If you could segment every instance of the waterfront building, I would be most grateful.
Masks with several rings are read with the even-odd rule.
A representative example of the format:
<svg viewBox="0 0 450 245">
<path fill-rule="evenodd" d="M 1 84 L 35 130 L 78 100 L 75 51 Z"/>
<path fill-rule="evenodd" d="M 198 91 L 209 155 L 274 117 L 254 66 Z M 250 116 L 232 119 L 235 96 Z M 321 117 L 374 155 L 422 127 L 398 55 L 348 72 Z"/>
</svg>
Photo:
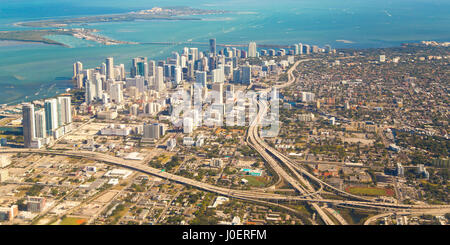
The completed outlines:
<svg viewBox="0 0 450 245">
<path fill-rule="evenodd" d="M 71 97 L 67 96 L 62 96 L 64 97 L 58 97 L 58 124 L 59 126 L 67 124 L 70 124 L 72 121 L 71 102 Z"/>
<path fill-rule="evenodd" d="M 22 105 L 22 110 L 23 120 L 22 124 L 23 126 L 24 146 L 25 147 L 27 148 L 31 147 L 33 141 L 35 137 L 35 122 L 34 105 L 30 103 L 27 103 Z"/>
<path fill-rule="evenodd" d="M 58 105 L 57 100 L 53 98 L 54 99 L 48 99 L 44 101 L 45 116 L 47 133 L 49 135 L 53 135 L 53 131 L 57 129 L 59 125 L 58 124 Z"/>
<path fill-rule="evenodd" d="M 47 134 L 46 130 L 45 110 L 43 109 L 39 109 L 41 110 L 35 111 L 35 134 L 36 138 L 46 138 Z"/>
</svg>

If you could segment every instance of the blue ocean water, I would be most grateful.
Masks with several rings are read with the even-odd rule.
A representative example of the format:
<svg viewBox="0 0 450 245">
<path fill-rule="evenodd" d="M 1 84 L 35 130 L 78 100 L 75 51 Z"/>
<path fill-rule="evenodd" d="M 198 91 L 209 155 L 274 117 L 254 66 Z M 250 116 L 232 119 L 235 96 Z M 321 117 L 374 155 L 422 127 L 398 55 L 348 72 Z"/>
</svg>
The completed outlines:
<svg viewBox="0 0 450 245">
<path fill-rule="evenodd" d="M 26 29 L 11 24 L 20 21 L 119 13 L 156 7 L 187 6 L 208 9 L 228 10 L 233 12 L 229 14 L 202 16 L 203 21 L 143 21 L 112 23 L 95 23 L 88 26 L 100 30 L 100 34 L 119 40 L 142 42 L 189 41 L 207 42 L 210 37 L 215 37 L 218 43 L 246 44 L 251 41 L 269 44 L 290 44 L 298 42 L 321 45 L 329 44 L 337 48 L 348 47 L 359 48 L 396 46 L 404 42 L 415 42 L 423 40 L 449 41 L 450 11 L 450 2 L 445 0 L 279 0 L 275 2 L 271 0 L 198 0 L 191 1 L 173 0 L 130 0 L 126 1 L 110 0 L 80 0 L 76 1 L 58 0 L 0 0 L 0 31 Z M 124 45 L 104 46 L 66 36 L 53 36 L 49 38 L 68 44 L 71 48 L 50 45 L 10 42 L 0 42 L 0 103 L 13 103 L 51 96 L 61 92 L 72 85 L 68 79 L 72 76 L 72 64 L 79 60 L 87 67 L 97 67 L 107 56 L 113 56 L 116 63 L 124 63 L 128 69 L 132 58 L 138 56 L 146 56 L 152 59 L 164 58 L 174 50 L 181 50 L 181 46 Z M 345 43 L 336 40 L 346 40 L 351 42 Z"/>
</svg>

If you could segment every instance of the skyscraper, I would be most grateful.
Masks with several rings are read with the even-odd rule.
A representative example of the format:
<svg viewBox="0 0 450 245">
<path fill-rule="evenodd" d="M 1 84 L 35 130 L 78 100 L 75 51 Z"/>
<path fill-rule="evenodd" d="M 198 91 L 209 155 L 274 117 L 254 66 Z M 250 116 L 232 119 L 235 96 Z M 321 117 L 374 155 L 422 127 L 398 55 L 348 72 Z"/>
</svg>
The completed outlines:
<svg viewBox="0 0 450 245">
<path fill-rule="evenodd" d="M 249 43 L 248 52 L 248 57 L 257 57 L 257 47 L 255 42 L 251 42 Z"/>
<path fill-rule="evenodd" d="M 214 55 L 216 55 L 216 40 L 217 39 L 213 38 L 209 40 L 210 48 L 210 53 Z"/>
<path fill-rule="evenodd" d="M 110 94 L 111 96 L 111 100 L 118 104 L 122 103 L 123 99 L 122 84 L 120 83 L 115 83 L 111 85 L 111 90 Z"/>
<path fill-rule="evenodd" d="M 251 82 L 251 66 L 245 65 L 247 66 L 242 66 L 240 76 L 240 80 L 242 84 L 250 84 Z"/>
<path fill-rule="evenodd" d="M 83 66 L 81 62 L 77 61 L 78 62 L 74 63 L 73 68 L 73 75 L 74 79 L 79 73 L 80 75 L 83 69 Z"/>
<path fill-rule="evenodd" d="M 67 96 L 62 96 L 64 97 L 58 97 L 58 102 L 60 123 L 58 124 L 63 125 L 68 124 L 72 122 L 71 102 L 71 97 Z"/>
<path fill-rule="evenodd" d="M 224 71 L 224 67 L 222 66 L 219 67 L 219 68 L 212 70 L 212 83 L 223 83 L 225 79 Z"/>
<path fill-rule="evenodd" d="M 114 79 L 114 62 L 112 57 L 108 57 L 106 60 L 106 78 L 109 79 Z"/>
<path fill-rule="evenodd" d="M 299 45 L 298 44 L 294 44 L 293 46 L 294 50 L 294 54 L 297 55 L 299 54 Z"/>
<path fill-rule="evenodd" d="M 36 138 L 44 138 L 47 136 L 46 132 L 46 128 L 45 113 L 44 109 L 40 109 L 42 110 L 35 111 L 35 134 Z"/>
<path fill-rule="evenodd" d="M 174 79 L 173 79 L 175 84 L 180 84 L 182 79 L 182 71 L 181 67 L 177 66 L 176 65 L 174 75 Z"/>
<path fill-rule="evenodd" d="M 156 64 L 154 60 L 149 60 L 148 63 L 148 68 L 149 74 L 147 75 L 151 76 L 155 76 L 155 74 Z"/>
<path fill-rule="evenodd" d="M 58 109 L 57 100 L 53 98 L 54 99 L 48 99 L 44 101 L 46 124 L 47 134 L 49 135 L 53 135 L 53 130 L 57 129 L 58 127 Z"/>
<path fill-rule="evenodd" d="M 155 81 L 155 90 L 159 92 L 160 92 L 165 89 L 164 82 L 164 74 L 163 67 L 159 66 L 156 68 Z"/>
<path fill-rule="evenodd" d="M 28 148 L 31 147 L 32 142 L 35 137 L 35 122 L 34 105 L 30 103 L 25 103 L 27 104 L 23 104 L 22 108 L 23 122 L 22 120 L 23 129 L 24 143 L 24 147 Z"/>
<path fill-rule="evenodd" d="M 212 86 L 212 90 L 214 98 L 215 96 L 216 101 L 213 102 L 217 104 L 222 104 L 223 102 L 223 83 L 213 83 Z"/>
<path fill-rule="evenodd" d="M 145 57 L 139 57 L 137 58 L 133 58 L 132 62 L 132 66 L 130 70 L 131 76 L 132 77 L 134 77 L 138 75 L 145 77 L 145 73 L 144 75 L 146 69 L 144 68 L 146 63 L 148 64 L 147 62 L 147 58 Z"/>
<path fill-rule="evenodd" d="M 195 74 L 196 80 L 196 84 L 200 85 L 201 86 L 206 87 L 207 77 L 207 73 L 203 71 L 196 71 Z"/>
</svg>

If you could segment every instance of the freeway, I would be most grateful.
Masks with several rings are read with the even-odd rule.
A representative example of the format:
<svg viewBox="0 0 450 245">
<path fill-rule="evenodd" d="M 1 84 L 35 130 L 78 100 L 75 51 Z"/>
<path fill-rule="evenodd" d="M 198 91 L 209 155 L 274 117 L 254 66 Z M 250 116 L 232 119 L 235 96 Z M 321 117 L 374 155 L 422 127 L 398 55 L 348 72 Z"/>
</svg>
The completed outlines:
<svg viewBox="0 0 450 245">
<path fill-rule="evenodd" d="M 402 216 L 407 215 L 426 215 L 424 214 L 433 215 L 445 215 L 445 214 L 450 212 L 450 208 L 446 208 L 442 209 L 436 209 L 424 210 L 414 211 L 394 212 L 390 212 L 384 213 L 370 217 L 364 223 L 364 225 L 369 225 L 374 224 L 375 221 L 381 218 L 387 217 L 393 215 L 398 215 Z"/>
<path fill-rule="evenodd" d="M 0 154 L 9 153 L 21 153 L 44 154 L 83 158 L 115 165 L 144 173 L 173 181 L 179 183 L 189 185 L 207 191 L 230 197 L 255 201 L 259 200 L 272 201 L 297 202 L 309 202 L 326 203 L 334 205 L 339 205 L 351 207 L 361 207 L 377 209 L 391 209 L 393 210 L 398 209 L 402 210 L 413 209 L 427 209 L 450 208 L 450 205 L 409 205 L 388 203 L 378 202 L 352 201 L 329 199 L 322 199 L 310 198 L 299 196 L 290 196 L 272 193 L 230 189 L 216 186 L 202 182 L 169 173 L 150 167 L 145 162 L 127 160 L 101 153 L 85 151 L 62 151 L 48 150 L 17 148 L 10 148 L 8 149 L 0 149 Z"/>
<path fill-rule="evenodd" d="M 248 130 L 247 140 L 248 144 L 258 152 L 266 161 L 270 166 L 280 177 L 284 179 L 297 191 L 304 196 L 314 196 L 317 198 L 321 199 L 318 193 L 323 189 L 321 184 L 319 191 L 314 191 L 314 188 L 295 171 L 292 168 L 289 164 L 284 165 L 290 169 L 297 179 L 296 179 L 285 171 L 282 166 L 278 164 L 278 161 L 271 156 L 266 150 L 267 146 L 263 139 L 259 136 L 258 131 L 262 118 L 267 112 L 268 106 L 264 103 L 258 101 L 258 103 L 254 97 L 254 103 L 257 102 L 259 107 L 258 114 L 253 121 L 252 121 Z M 325 224 L 330 225 L 334 225 L 335 223 L 317 203 L 309 203 L 316 211 Z M 274 86 L 276 88 L 282 88 L 290 85 L 296 80 L 292 73 L 301 62 L 308 61 L 306 60 L 298 60 L 288 71 L 288 82 L 282 85 Z M 261 92 L 267 93 L 271 88 Z M 300 182 L 296 180 L 300 180 Z"/>
</svg>

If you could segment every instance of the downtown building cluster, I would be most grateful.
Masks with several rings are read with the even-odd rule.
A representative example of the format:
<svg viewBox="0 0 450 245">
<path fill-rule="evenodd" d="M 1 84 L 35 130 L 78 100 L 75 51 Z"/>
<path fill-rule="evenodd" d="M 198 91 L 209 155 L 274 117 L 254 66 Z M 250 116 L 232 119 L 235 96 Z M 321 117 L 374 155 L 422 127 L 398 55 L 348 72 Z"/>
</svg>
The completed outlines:
<svg viewBox="0 0 450 245">
<path fill-rule="evenodd" d="M 41 108 L 37 108 L 34 103 L 24 103 L 22 106 L 24 146 L 28 148 L 40 148 L 44 145 L 48 144 L 61 137 L 65 134 L 71 131 L 72 116 L 71 97 L 69 96 L 60 96 L 58 97 L 44 100 L 43 106 L 41 103 Z"/>
<path fill-rule="evenodd" d="M 334 51 L 327 45 L 324 49 L 304 44 L 293 44 L 288 50 L 280 49 L 258 50 L 255 42 L 249 43 L 247 51 L 233 47 L 227 47 L 218 51 L 215 39 L 210 39 L 208 51 L 200 51 L 195 47 L 184 47 L 181 53 L 175 52 L 165 60 L 150 60 L 146 57 L 137 57 L 132 59 L 131 66 L 127 73 L 124 64 L 115 65 L 113 57 L 108 57 L 99 67 L 85 69 L 80 61 L 73 64 L 73 79 L 76 83 L 76 87 L 84 92 L 85 101 L 77 109 L 77 113 L 95 115 L 98 119 L 113 120 L 120 114 L 125 113 L 132 117 L 144 117 L 152 119 L 141 127 L 136 129 L 112 125 L 102 130 L 102 134 L 117 135 L 140 134 L 144 140 L 155 140 L 164 135 L 167 125 L 160 124 L 155 118 L 160 112 L 165 110 L 170 114 L 176 106 L 184 102 L 172 95 L 185 87 L 194 101 L 193 107 L 206 103 L 210 105 L 209 109 L 204 111 L 193 109 L 182 112 L 184 117 L 174 123 L 176 129 L 180 129 L 186 134 L 190 134 L 203 123 L 209 126 L 222 125 L 225 116 L 236 117 L 246 112 L 246 108 L 240 105 L 244 104 L 246 98 L 236 98 L 234 85 L 245 87 L 271 74 L 280 74 L 282 70 L 294 62 L 294 55 Z M 50 99 L 45 101 L 43 109 L 36 110 L 32 104 L 24 104 L 23 109 L 23 122 L 25 147 L 34 147 L 38 148 L 59 138 L 70 130 L 70 125 L 72 121 L 71 98 L 66 96 Z M 277 62 L 265 58 L 260 65 L 250 65 L 248 58 L 260 58 L 264 56 L 280 56 L 288 58 Z M 232 108 L 226 108 L 225 104 L 232 102 L 239 105 Z"/>
</svg>

